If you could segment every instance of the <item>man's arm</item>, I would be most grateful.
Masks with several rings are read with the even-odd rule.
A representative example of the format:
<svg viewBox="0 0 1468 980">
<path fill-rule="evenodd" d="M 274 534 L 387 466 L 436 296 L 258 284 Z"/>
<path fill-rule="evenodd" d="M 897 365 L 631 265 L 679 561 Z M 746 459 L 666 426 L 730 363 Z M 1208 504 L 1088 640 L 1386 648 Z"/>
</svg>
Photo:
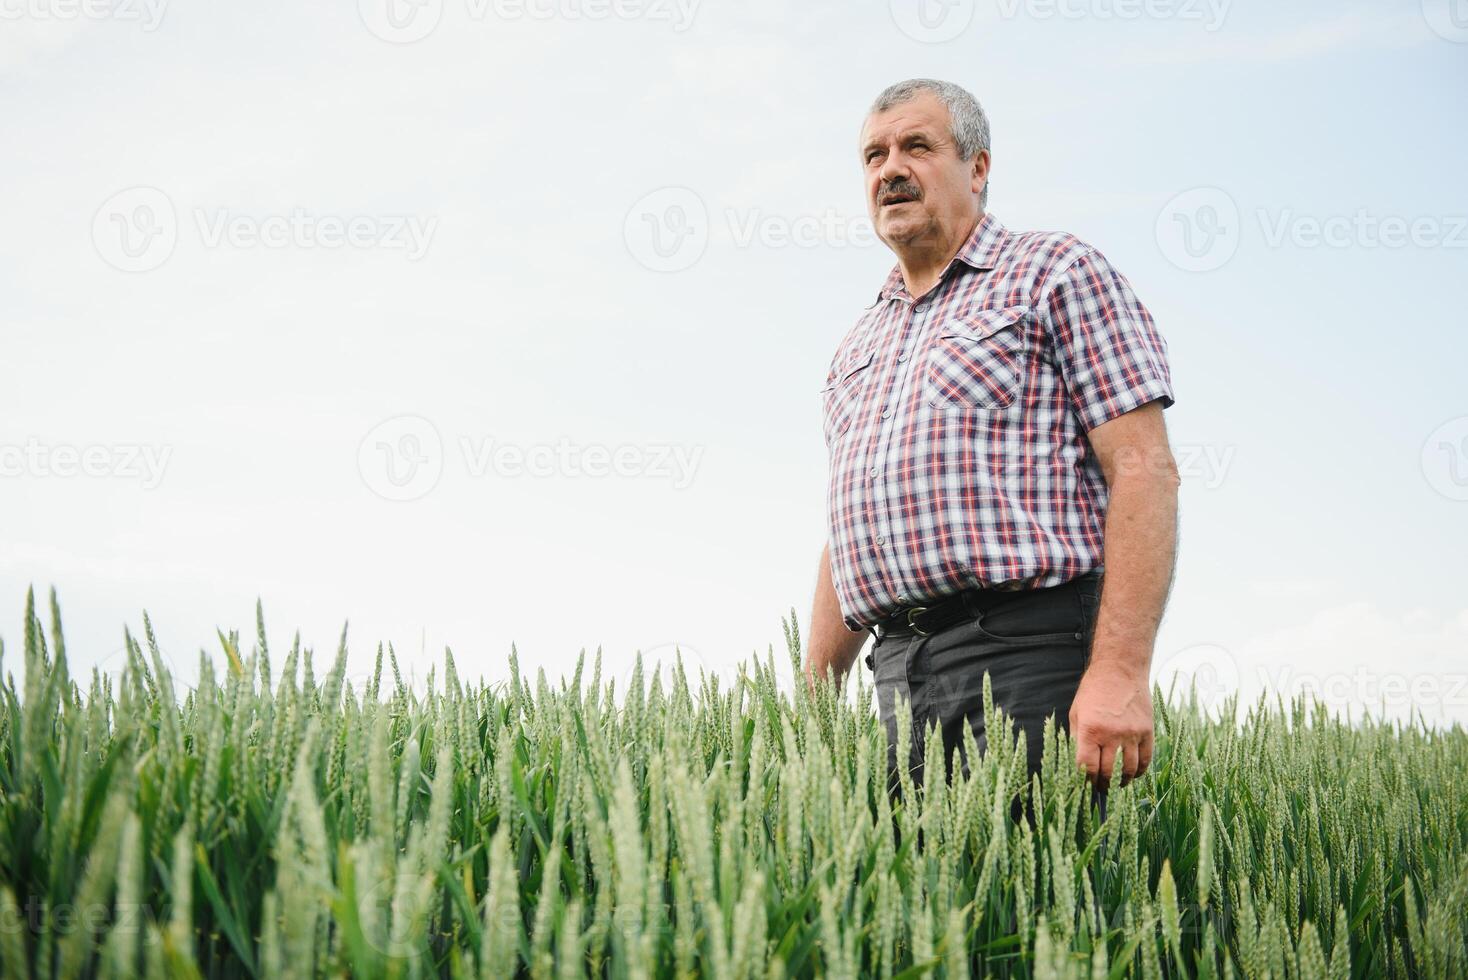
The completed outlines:
<svg viewBox="0 0 1468 980">
<path fill-rule="evenodd" d="M 1089 435 L 1108 484 L 1109 505 L 1104 532 L 1104 584 L 1089 665 L 1082 678 L 1070 710 L 1070 731 L 1077 740 L 1077 758 L 1100 789 L 1107 785 L 1117 751 L 1122 752 L 1124 783 L 1147 770 L 1155 742 L 1149 674 L 1154 642 L 1173 577 L 1176 553 L 1178 472 L 1167 440 L 1161 402 L 1153 401 L 1093 428 Z"/>
<path fill-rule="evenodd" d="M 1178 478 L 1165 432 L 1162 410 L 1174 403 L 1165 341 L 1126 278 L 1089 245 L 1056 277 L 1043 306 L 1055 356 L 1076 416 L 1086 430 L 1107 482 L 1109 503 L 1104 531 L 1103 560 L 1106 570 L 1090 660 L 1072 704 L 1069 727 L 1077 742 L 1077 758 L 1100 788 L 1108 783 L 1113 761 L 1120 754 L 1125 780 L 1147 769 L 1154 749 L 1149 673 L 1152 649 L 1172 577 L 1176 540 Z"/>
<path fill-rule="evenodd" d="M 854 633 L 846 627 L 835 591 L 831 572 L 828 542 L 821 554 L 811 620 L 805 671 L 808 685 L 813 689 L 817 678 L 825 678 L 828 670 L 833 674 L 836 685 L 840 686 L 866 639 L 866 633 Z"/>
</svg>

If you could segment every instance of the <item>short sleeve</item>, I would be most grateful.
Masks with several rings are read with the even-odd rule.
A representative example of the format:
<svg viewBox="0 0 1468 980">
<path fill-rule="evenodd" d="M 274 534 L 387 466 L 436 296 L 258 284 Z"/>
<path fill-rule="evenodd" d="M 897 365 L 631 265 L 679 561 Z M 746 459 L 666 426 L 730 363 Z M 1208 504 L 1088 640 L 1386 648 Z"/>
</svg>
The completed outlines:
<svg viewBox="0 0 1468 980">
<path fill-rule="evenodd" d="M 1153 400 L 1161 400 L 1164 410 L 1174 404 L 1166 343 L 1127 280 L 1098 252 L 1089 248 L 1054 279 L 1043 301 L 1046 319 L 1054 347 L 1054 355 L 1074 410 L 1087 431 Z"/>
</svg>

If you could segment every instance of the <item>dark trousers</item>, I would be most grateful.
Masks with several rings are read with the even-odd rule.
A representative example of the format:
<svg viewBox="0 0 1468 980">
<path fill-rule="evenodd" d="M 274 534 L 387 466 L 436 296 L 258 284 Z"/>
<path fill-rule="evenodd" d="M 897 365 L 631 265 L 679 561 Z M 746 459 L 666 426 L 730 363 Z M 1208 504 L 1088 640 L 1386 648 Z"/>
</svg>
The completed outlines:
<svg viewBox="0 0 1468 980">
<path fill-rule="evenodd" d="M 989 674 L 994 703 L 1026 734 L 1029 773 L 1040 772 L 1044 721 L 1053 713 L 1059 726 L 1068 731 L 1071 703 L 1087 663 L 1100 601 L 1102 571 L 1098 569 L 1059 586 L 1012 592 L 991 590 L 970 594 L 965 617 L 927 636 L 894 632 L 876 641 L 870 655 L 880 716 L 887 730 L 890 785 L 897 792 L 898 778 L 896 703 L 899 696 L 911 705 L 913 723 L 908 767 L 915 783 L 922 784 L 926 731 L 936 723 L 941 735 L 948 778 L 953 776 L 954 753 L 965 777 L 969 769 L 962 747 L 964 726 L 971 728 L 980 753 L 986 751 L 987 742 L 983 709 L 983 676 Z M 1027 794 L 1022 786 L 1012 812 L 1017 820 L 1026 812 L 1020 800 Z M 1092 795 L 1104 813 L 1104 793 Z"/>
</svg>

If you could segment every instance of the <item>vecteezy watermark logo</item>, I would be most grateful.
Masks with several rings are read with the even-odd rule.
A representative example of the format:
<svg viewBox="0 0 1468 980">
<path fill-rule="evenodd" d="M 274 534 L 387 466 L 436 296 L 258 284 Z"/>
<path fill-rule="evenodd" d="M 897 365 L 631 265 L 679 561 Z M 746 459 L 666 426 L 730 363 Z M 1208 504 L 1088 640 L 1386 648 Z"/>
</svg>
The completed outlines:
<svg viewBox="0 0 1468 980">
<path fill-rule="evenodd" d="M 632 258 L 653 272 L 679 272 L 692 266 L 704 255 L 712 239 L 740 250 L 755 247 L 772 249 L 865 248 L 881 243 L 869 215 L 848 213 L 830 207 L 818 212 L 790 213 L 768 212 L 761 208 L 727 208 L 712 216 L 702 196 L 686 187 L 661 188 L 642 197 L 630 208 L 624 223 L 624 237 Z"/>
<path fill-rule="evenodd" d="M 563 438 L 553 443 L 514 444 L 489 437 L 460 436 L 455 443 L 459 464 L 468 478 L 503 478 L 644 479 L 665 481 L 678 491 L 692 484 L 705 447 L 666 443 L 582 444 Z M 436 428 L 429 420 L 412 414 L 391 418 L 374 427 L 358 446 L 358 469 L 367 488 L 387 500 L 404 501 L 419 499 L 435 488 L 443 472 L 448 454 Z"/>
<path fill-rule="evenodd" d="M 942 43 L 956 38 L 967 29 L 974 16 L 974 0 L 890 0 L 891 15 L 896 26 L 907 36 L 922 43 Z"/>
<path fill-rule="evenodd" d="M 869 247 L 881 242 L 868 215 L 852 216 L 828 207 L 823 213 L 793 215 L 767 214 L 758 208 L 746 210 L 726 209 L 725 220 L 731 242 L 735 247 L 745 248 L 755 244 L 767 248 Z"/>
<path fill-rule="evenodd" d="M 1214 32 L 1223 27 L 1231 0 L 997 0 L 998 12 L 1003 19 L 1013 19 L 1021 15 L 1038 20 L 1083 20 L 1113 21 L 1164 20 L 1202 23 L 1204 31 Z"/>
<path fill-rule="evenodd" d="M 996 0 L 991 7 L 992 14 L 1002 20 L 1030 19 L 1039 21 L 1068 20 L 1124 21 L 1161 20 L 1202 23 L 1204 31 L 1213 32 L 1222 28 L 1231 0 Z M 935 43 L 951 40 L 966 30 L 974 16 L 974 0 L 891 0 L 892 18 L 902 32 L 916 41 Z"/>
<path fill-rule="evenodd" d="M 465 13 L 470 21 L 480 22 L 491 16 L 497 21 L 556 20 L 571 22 L 617 20 L 663 21 L 672 23 L 674 32 L 681 33 L 691 26 L 699 0 L 464 0 Z M 411 43 L 422 39 L 436 29 L 442 17 L 443 0 L 358 0 L 360 18 L 372 34 L 391 43 Z"/>
<path fill-rule="evenodd" d="M 166 10 L 167 0 L 0 0 L 0 20 L 69 21 L 80 20 L 107 20 L 138 23 L 143 31 L 150 33 L 158 28 Z"/>
<path fill-rule="evenodd" d="M 317 215 L 297 206 L 288 214 L 236 214 L 226 209 L 211 211 L 194 209 L 193 214 L 201 242 L 205 247 L 216 248 L 225 245 L 238 249 L 263 248 L 336 249 L 344 247 L 406 252 L 407 261 L 418 261 L 426 253 L 437 227 L 438 218 L 413 215 L 357 215 L 346 217 L 328 214 Z"/>
<path fill-rule="evenodd" d="M 135 941 L 147 950 L 161 943 L 169 930 L 170 917 L 160 914 L 161 910 L 153 904 L 122 901 L 75 903 L 69 902 L 51 903 L 34 895 L 17 896 L 20 904 L 7 904 L 0 912 L 0 935 L 23 943 L 25 934 L 55 938 L 83 935 L 89 937 L 88 943 L 99 942 L 121 929 L 135 937 Z"/>
<path fill-rule="evenodd" d="M 1338 669 L 1319 672 L 1297 671 L 1287 663 L 1276 667 L 1260 665 L 1256 668 L 1262 689 L 1291 700 L 1302 697 L 1325 705 L 1338 712 L 1353 708 L 1363 708 L 1370 712 L 1378 708 L 1386 709 L 1382 714 L 1391 714 L 1393 709 L 1461 708 L 1468 704 L 1468 675 L 1463 672 L 1414 672 L 1382 671 L 1358 663 L 1353 670 Z"/>
<path fill-rule="evenodd" d="M 1363 207 L 1349 213 L 1309 214 L 1290 208 L 1261 208 L 1254 208 L 1250 222 L 1258 225 L 1259 238 L 1266 248 L 1397 249 L 1468 249 L 1468 214 L 1429 214 L 1407 215 L 1374 213 Z M 1155 229 L 1157 240 L 1165 257 L 1181 269 L 1198 272 L 1215 270 L 1233 258 L 1241 239 L 1242 223 L 1237 205 L 1229 195 L 1216 188 L 1196 188 L 1174 196 L 1160 212 Z"/>
<path fill-rule="evenodd" d="M 118 192 L 104 202 L 94 215 L 92 226 L 93 244 L 101 258 L 114 267 L 125 272 L 142 272 L 155 269 L 169 258 L 177 244 L 178 226 L 173 203 L 166 193 L 154 187 L 136 186 Z"/>
<path fill-rule="evenodd" d="M 1167 202 L 1158 215 L 1155 227 L 1155 236 L 1163 255 L 1180 269 L 1193 272 L 1213 271 L 1226 264 L 1235 254 L 1241 237 L 1240 218 L 1237 206 L 1230 195 L 1217 187 L 1199 187 L 1180 193 Z"/>
<path fill-rule="evenodd" d="M 438 225 L 438 217 L 406 214 L 356 214 L 348 216 L 313 212 L 299 206 L 283 213 L 265 214 L 238 213 L 226 208 L 195 207 L 186 210 L 200 246 L 212 249 L 338 249 L 402 251 L 409 262 L 421 259 L 428 251 Z M 92 226 L 92 241 L 103 261 L 125 272 L 143 272 L 158 268 L 173 254 L 180 235 L 180 223 L 171 198 L 158 188 L 138 186 L 114 194 L 95 213 Z"/>
<path fill-rule="evenodd" d="M 1174 456 L 1179 479 L 1202 485 L 1203 489 L 1212 490 L 1221 487 L 1226 480 L 1233 463 L 1237 446 L 1231 445 L 1204 444 L 1200 445 L 1180 445 L 1175 448 Z"/>
<path fill-rule="evenodd" d="M 33 437 L 22 444 L 0 444 L 0 477 L 73 478 L 78 477 L 138 480 L 145 491 L 154 489 L 161 483 L 172 452 L 173 446 L 124 443 L 82 445 L 45 443 Z"/>
<path fill-rule="evenodd" d="M 1239 691 L 1240 673 L 1237 661 L 1227 649 L 1217 644 L 1198 644 L 1180 650 L 1160 661 L 1153 669 L 1154 683 L 1161 688 L 1165 696 L 1170 695 L 1175 701 L 1184 702 L 1191 696 L 1196 696 L 1199 706 L 1210 714 L 1221 708 L 1226 698 Z"/>
<path fill-rule="evenodd" d="M 1237 447 L 1233 445 L 1201 444 L 1185 444 L 1172 447 L 1158 447 L 1150 450 L 1123 453 L 1118 455 L 1114 462 L 1119 473 L 1152 476 L 1165 476 L 1175 471 L 1178 478 L 1191 483 L 1196 483 L 1209 490 L 1218 488 L 1225 482 L 1234 459 Z"/>
<path fill-rule="evenodd" d="M 1424 475 L 1432 488 L 1446 498 L 1457 501 L 1468 501 L 1468 415 L 1449 420 L 1436 428 L 1423 444 L 1421 461 Z"/>
<path fill-rule="evenodd" d="M 647 194 L 632 205 L 624 219 L 624 239 L 631 255 L 642 265 L 652 271 L 673 272 L 690 268 L 703 254 L 709 240 L 709 222 L 707 209 L 701 197 L 691 190 L 683 187 L 665 187 Z"/>
<path fill-rule="evenodd" d="M 581 445 L 564 438 L 554 444 L 540 443 L 525 446 L 496 442 L 493 438 L 473 439 L 461 436 L 459 442 L 468 475 L 478 478 L 490 474 L 506 478 L 532 477 L 541 478 L 558 476 L 599 479 L 610 477 L 663 479 L 669 481 L 675 489 L 685 489 L 692 481 L 702 454 L 702 446 L 687 447 L 673 444 L 624 444 L 613 447 L 599 444 Z"/>
<path fill-rule="evenodd" d="M 1468 0 L 1421 0 L 1422 13 L 1425 20 L 1432 31 L 1445 40 L 1456 43 L 1468 43 Z"/>
<path fill-rule="evenodd" d="M 1302 214 L 1288 207 L 1275 212 L 1261 208 L 1256 213 L 1265 245 L 1273 249 L 1288 245 L 1299 248 L 1441 248 L 1468 248 L 1468 215 L 1379 215 L 1362 208 L 1349 215 L 1343 214 L 1318 215 Z"/>
<path fill-rule="evenodd" d="M 444 462 L 443 444 L 436 428 L 429 420 L 415 415 L 401 415 L 386 420 L 375 427 L 364 437 L 358 448 L 358 466 L 362 479 L 370 490 L 386 500 L 402 502 L 421 498 L 436 486 L 441 476 Z"/>
<path fill-rule="evenodd" d="M 413 43 L 426 37 L 437 27 L 443 13 L 443 0 L 358 0 L 358 11 L 363 23 L 372 34 L 385 41 L 400 44 Z"/>
</svg>

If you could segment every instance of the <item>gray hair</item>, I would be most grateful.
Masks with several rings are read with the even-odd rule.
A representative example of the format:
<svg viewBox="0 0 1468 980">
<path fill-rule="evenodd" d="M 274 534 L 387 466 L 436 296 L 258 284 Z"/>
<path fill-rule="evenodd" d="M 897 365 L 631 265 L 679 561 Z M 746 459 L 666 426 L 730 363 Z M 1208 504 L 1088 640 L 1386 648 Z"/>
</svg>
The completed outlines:
<svg viewBox="0 0 1468 980">
<path fill-rule="evenodd" d="M 868 116 L 912 100 L 924 91 L 933 93 L 949 112 L 951 133 L 961 159 L 972 160 L 980 151 L 990 151 L 990 128 L 988 119 L 978 100 L 967 90 L 953 83 L 934 79 L 916 78 L 896 83 L 883 90 L 869 109 Z M 987 207 L 989 186 L 987 180 L 980 201 L 981 207 Z"/>
</svg>

